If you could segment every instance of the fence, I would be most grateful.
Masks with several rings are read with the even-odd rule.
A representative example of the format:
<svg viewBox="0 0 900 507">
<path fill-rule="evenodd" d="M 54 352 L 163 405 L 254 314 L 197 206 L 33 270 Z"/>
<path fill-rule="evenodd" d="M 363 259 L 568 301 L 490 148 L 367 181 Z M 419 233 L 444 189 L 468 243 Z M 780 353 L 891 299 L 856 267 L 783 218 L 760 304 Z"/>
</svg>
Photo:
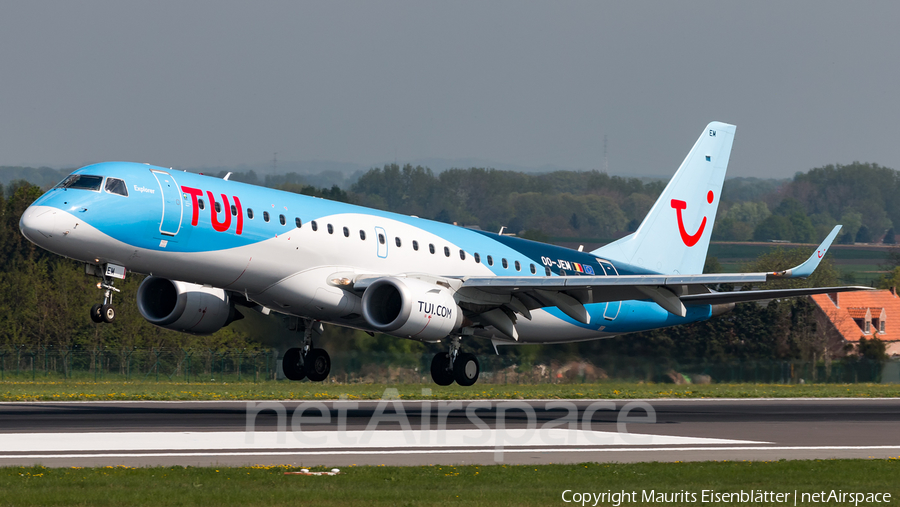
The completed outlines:
<svg viewBox="0 0 900 507">
<path fill-rule="evenodd" d="M 680 363 L 669 358 L 624 357 L 604 356 L 565 361 L 549 361 L 533 364 L 522 363 L 515 356 L 479 356 L 482 369 L 479 383 L 496 384 L 574 383 L 613 381 L 636 381 L 666 383 L 825 383 L 900 382 L 900 361 L 879 362 L 848 357 L 828 364 L 799 361 L 759 360 L 724 363 Z M 51 347 L 36 349 L 18 348 L 0 350 L 0 380 L 59 380 L 63 379 L 105 381 L 258 382 L 272 381 L 279 377 L 280 362 L 275 350 L 149 349 L 55 349 Z M 332 354 L 332 370 L 328 382 L 353 383 L 430 383 L 431 354 L 389 354 L 345 352 Z"/>
<path fill-rule="evenodd" d="M 57 349 L 48 347 L 37 349 L 16 348 L 12 350 L 0 350 L 0 380 L 44 380 L 48 379 L 111 380 L 198 381 L 262 381 L 272 377 L 276 363 L 273 350 L 230 350 L 142 349 L 125 349 L 113 350 Z"/>
</svg>

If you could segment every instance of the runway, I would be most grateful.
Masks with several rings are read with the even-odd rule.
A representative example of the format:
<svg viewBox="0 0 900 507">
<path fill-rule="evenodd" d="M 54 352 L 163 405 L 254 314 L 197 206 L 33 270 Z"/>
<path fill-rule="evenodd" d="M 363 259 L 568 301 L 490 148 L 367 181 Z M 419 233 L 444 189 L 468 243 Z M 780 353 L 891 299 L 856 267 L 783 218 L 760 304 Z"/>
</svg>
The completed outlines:
<svg viewBox="0 0 900 507">
<path fill-rule="evenodd" d="M 470 464 L 522 464 L 599 462 L 802 459 L 900 457 L 900 399 L 705 399 L 701 400 L 502 400 L 438 401 L 214 402 L 0 403 L 0 466 L 41 464 L 47 466 L 104 466 L 289 464 L 307 466 Z"/>
</svg>

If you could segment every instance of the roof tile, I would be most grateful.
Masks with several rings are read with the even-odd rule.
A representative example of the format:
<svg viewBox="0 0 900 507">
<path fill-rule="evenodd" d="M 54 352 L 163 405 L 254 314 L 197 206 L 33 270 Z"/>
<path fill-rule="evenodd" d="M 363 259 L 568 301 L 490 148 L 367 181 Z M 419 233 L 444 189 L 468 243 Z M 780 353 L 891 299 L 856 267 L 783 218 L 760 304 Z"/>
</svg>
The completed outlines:
<svg viewBox="0 0 900 507">
<path fill-rule="evenodd" d="M 827 294 L 819 294 L 811 296 L 812 300 L 819 306 L 834 326 L 847 341 L 857 342 L 864 334 L 853 318 L 865 318 L 866 310 L 871 309 L 871 315 L 873 319 L 878 318 L 883 307 L 885 314 L 885 334 L 879 334 L 875 328 L 871 336 L 884 341 L 900 341 L 900 297 L 888 290 L 876 290 L 872 291 L 845 292 L 837 294 L 839 308 Z M 859 310 L 862 310 L 862 316 L 857 317 L 853 315 L 859 315 Z"/>
</svg>

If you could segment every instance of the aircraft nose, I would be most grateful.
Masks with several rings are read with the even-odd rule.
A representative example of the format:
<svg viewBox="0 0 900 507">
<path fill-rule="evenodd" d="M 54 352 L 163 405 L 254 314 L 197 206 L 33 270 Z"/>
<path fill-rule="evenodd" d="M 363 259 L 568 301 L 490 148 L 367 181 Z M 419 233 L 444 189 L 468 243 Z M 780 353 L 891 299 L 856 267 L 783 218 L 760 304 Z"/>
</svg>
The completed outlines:
<svg viewBox="0 0 900 507">
<path fill-rule="evenodd" d="M 53 234 L 57 218 L 56 210 L 54 208 L 45 206 L 32 206 L 27 208 L 20 219 L 19 226 L 22 233 L 26 238 L 35 243 L 39 243 L 40 239 L 51 238 Z"/>
</svg>

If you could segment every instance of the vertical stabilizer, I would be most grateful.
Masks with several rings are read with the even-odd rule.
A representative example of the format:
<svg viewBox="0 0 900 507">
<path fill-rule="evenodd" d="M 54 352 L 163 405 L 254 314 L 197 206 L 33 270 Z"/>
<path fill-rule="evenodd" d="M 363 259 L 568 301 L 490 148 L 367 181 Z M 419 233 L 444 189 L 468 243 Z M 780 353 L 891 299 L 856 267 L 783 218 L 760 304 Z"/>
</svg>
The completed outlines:
<svg viewBox="0 0 900 507">
<path fill-rule="evenodd" d="M 623 262 L 665 274 L 701 274 L 703 269 L 735 133 L 735 126 L 719 122 L 712 122 L 707 126 L 637 230 L 632 234 L 598 249 L 591 253 L 600 257 Z"/>
</svg>

